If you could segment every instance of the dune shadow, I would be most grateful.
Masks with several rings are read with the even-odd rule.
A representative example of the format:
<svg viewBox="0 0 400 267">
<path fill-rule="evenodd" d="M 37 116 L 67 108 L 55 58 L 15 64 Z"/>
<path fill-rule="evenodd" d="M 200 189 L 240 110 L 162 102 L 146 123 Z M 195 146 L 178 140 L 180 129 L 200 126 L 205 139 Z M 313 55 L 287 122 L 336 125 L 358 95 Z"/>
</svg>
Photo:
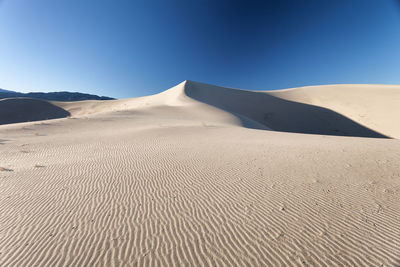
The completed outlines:
<svg viewBox="0 0 400 267">
<path fill-rule="evenodd" d="M 260 92 L 240 90 L 209 85 L 190 81 L 185 84 L 185 93 L 190 97 L 196 100 L 227 111 L 238 117 L 242 121 L 244 126 L 248 128 L 261 129 L 269 128 L 276 131 L 311 134 L 363 137 L 384 138 L 391 138 L 365 127 L 350 119 L 338 113 L 325 108 L 286 100 L 276 97 L 264 92 Z M 249 120 L 255 121 L 255 124 L 248 124 Z"/>
<path fill-rule="evenodd" d="M 0 125 L 5 124 L 44 120 L 62 118 L 68 117 L 70 114 L 69 112 L 49 102 L 41 100 L 36 99 L 22 98 L 10 98 L 6 99 L 0 100 Z"/>
</svg>

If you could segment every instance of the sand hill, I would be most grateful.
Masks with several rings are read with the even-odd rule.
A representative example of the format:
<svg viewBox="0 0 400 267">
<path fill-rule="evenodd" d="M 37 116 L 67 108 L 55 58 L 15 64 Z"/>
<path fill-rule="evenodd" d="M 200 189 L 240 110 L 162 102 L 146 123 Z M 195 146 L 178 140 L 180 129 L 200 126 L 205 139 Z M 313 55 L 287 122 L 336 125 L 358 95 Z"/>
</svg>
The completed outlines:
<svg viewBox="0 0 400 267">
<path fill-rule="evenodd" d="M 0 157 L 0 266 L 77 266 L 100 265 L 106 266 L 167 265 L 284 266 L 399 266 L 400 260 L 400 129 L 399 121 L 400 86 L 376 85 L 340 85 L 316 86 L 275 91 L 249 91 L 219 87 L 190 81 L 186 81 L 157 95 L 131 99 L 103 101 L 51 102 L 27 99 L 8 99 L 0 101 Z"/>
<path fill-rule="evenodd" d="M 26 98 L 8 98 L 6 99 L 0 99 L 0 124 L 6 124 L 22 122 L 34 121 L 68 117 L 71 114 L 58 106 L 46 101 L 42 100 Z"/>
</svg>

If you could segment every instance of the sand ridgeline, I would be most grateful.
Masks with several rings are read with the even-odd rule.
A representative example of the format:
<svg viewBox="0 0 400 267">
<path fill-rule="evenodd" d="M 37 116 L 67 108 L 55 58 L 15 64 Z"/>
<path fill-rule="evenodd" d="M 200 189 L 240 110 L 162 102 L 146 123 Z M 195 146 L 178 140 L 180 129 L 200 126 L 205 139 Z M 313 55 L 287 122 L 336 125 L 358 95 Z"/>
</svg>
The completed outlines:
<svg viewBox="0 0 400 267">
<path fill-rule="evenodd" d="M 47 117 L 52 120 L 0 125 L 0 266 L 167 266 L 171 265 L 198 266 L 222 265 L 229 266 L 400 266 L 400 149 L 398 117 L 399 86 L 363 85 L 320 86 L 267 92 L 244 91 L 187 81 L 157 95 L 126 100 L 66 102 L 35 102 L 35 111 L 43 105 L 50 108 L 38 117 L 29 117 L 24 108 L 11 112 L 19 121 L 40 120 Z M 18 122 L 13 117 L 7 121 L 0 111 L 0 123 Z M 23 106 L 25 99 L 16 99 Z"/>
<path fill-rule="evenodd" d="M 130 99 L 103 101 L 96 101 L 92 100 L 73 102 L 63 102 L 36 100 L 23 98 L 19 99 L 6 99 L 0 101 L 0 125 L 19 122 L 35 121 L 73 116 L 82 116 L 134 109 L 138 111 L 142 110 L 185 107 L 185 112 L 194 113 L 206 113 L 206 115 L 193 116 L 195 120 L 201 117 L 218 123 L 243 126 L 248 128 L 273 130 L 287 132 L 329 135 L 386 138 L 400 138 L 400 111 L 398 107 L 400 100 L 400 86 L 390 85 L 334 85 L 316 86 L 270 91 L 250 91 L 217 86 L 191 81 L 185 81 L 180 84 L 159 94 L 150 96 Z M 219 117 L 223 112 L 228 113 L 235 118 L 233 122 L 225 116 Z"/>
</svg>

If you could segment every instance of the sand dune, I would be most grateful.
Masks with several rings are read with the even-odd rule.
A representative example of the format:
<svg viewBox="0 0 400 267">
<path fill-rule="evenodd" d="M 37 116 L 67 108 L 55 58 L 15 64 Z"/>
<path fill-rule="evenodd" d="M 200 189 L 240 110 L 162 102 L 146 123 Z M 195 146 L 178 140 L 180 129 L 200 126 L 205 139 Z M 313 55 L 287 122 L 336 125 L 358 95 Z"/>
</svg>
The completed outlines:
<svg viewBox="0 0 400 267">
<path fill-rule="evenodd" d="M 11 111 L 16 109 L 20 111 L 12 114 L 4 112 L 0 113 L 0 124 L 65 117 L 70 115 L 81 116 L 134 109 L 141 110 L 156 107 L 162 108 L 169 107 L 196 106 L 196 108 L 186 108 L 186 113 L 198 108 L 204 113 L 212 112 L 201 118 L 222 123 L 226 120 L 226 115 L 220 121 L 216 113 L 228 112 L 236 119 L 227 123 L 258 129 L 265 129 L 288 132 L 346 136 L 388 138 L 400 138 L 400 123 L 398 119 L 400 111 L 397 107 L 400 101 L 400 86 L 382 85 L 338 85 L 316 86 L 273 91 L 249 91 L 216 86 L 190 81 L 186 81 L 157 95 L 131 99 L 107 101 L 51 102 L 23 99 L 12 101 L 17 108 L 12 108 L 8 106 L 12 99 L 0 101 L 0 109 Z M 36 103 L 34 109 L 41 112 L 32 112 L 32 105 L 29 101 Z M 54 110 L 57 106 L 60 110 Z M 50 105 L 54 109 L 49 109 Z"/>
<path fill-rule="evenodd" d="M 246 117 L 275 130 L 281 131 L 318 134 L 369 137 L 385 137 L 385 136 L 363 126 L 358 122 L 352 120 L 340 114 L 342 110 L 339 108 L 335 111 L 322 107 L 299 102 L 295 97 L 287 97 L 287 93 L 283 92 L 275 93 L 238 90 L 227 88 L 213 86 L 194 82 L 191 82 L 186 85 L 185 91 L 187 95 L 195 99 L 203 102 Z M 321 88 L 316 90 L 314 94 L 309 93 L 309 95 L 328 96 L 327 92 L 336 90 L 334 89 Z M 374 109 L 377 112 L 389 114 L 389 110 L 387 106 L 381 105 L 379 109 Z M 334 96 L 329 97 L 336 103 L 347 99 L 342 94 L 341 99 L 338 99 Z M 398 96 L 393 93 L 387 96 L 387 98 Z M 400 92 L 400 87 L 393 92 Z M 285 97 L 291 99 L 286 101 Z M 394 118 L 393 113 L 392 118 L 392 123 Z M 358 93 L 363 94 L 359 90 Z"/>
<path fill-rule="evenodd" d="M 400 266 L 400 141 L 396 139 L 363 137 L 399 137 L 396 105 L 399 86 L 365 86 L 368 96 L 357 98 L 350 90 L 364 91 L 362 85 L 324 86 L 284 90 L 273 92 L 256 92 L 217 87 L 194 82 L 185 82 L 159 94 L 141 98 L 110 101 L 48 102 L 51 106 L 70 114 L 71 118 L 1 125 L 0 133 L 0 266 L 169 266 L 208 266 L 212 265 L 237 266 Z M 0 110 L 6 106 L 0 100 Z"/>
<path fill-rule="evenodd" d="M 68 117 L 71 114 L 58 106 L 46 101 L 36 99 L 24 98 L 9 98 L 7 99 L 0 99 L 0 124 L 6 124 L 22 122 L 34 121 L 51 119 Z"/>
</svg>

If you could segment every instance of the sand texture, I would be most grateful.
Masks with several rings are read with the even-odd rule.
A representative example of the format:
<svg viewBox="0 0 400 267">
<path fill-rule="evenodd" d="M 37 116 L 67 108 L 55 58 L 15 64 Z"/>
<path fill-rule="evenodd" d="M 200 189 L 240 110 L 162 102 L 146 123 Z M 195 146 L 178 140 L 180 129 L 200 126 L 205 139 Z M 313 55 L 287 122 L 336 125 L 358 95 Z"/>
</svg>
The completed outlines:
<svg viewBox="0 0 400 267">
<path fill-rule="evenodd" d="M 28 99 L 6 99 L 0 101 L 0 151 L 0 266 L 400 266 L 400 140 L 400 86 L 376 85 L 336 85 L 307 87 L 267 92 L 239 90 L 186 81 L 157 95 L 131 99 L 106 101 L 50 102 Z"/>
</svg>

